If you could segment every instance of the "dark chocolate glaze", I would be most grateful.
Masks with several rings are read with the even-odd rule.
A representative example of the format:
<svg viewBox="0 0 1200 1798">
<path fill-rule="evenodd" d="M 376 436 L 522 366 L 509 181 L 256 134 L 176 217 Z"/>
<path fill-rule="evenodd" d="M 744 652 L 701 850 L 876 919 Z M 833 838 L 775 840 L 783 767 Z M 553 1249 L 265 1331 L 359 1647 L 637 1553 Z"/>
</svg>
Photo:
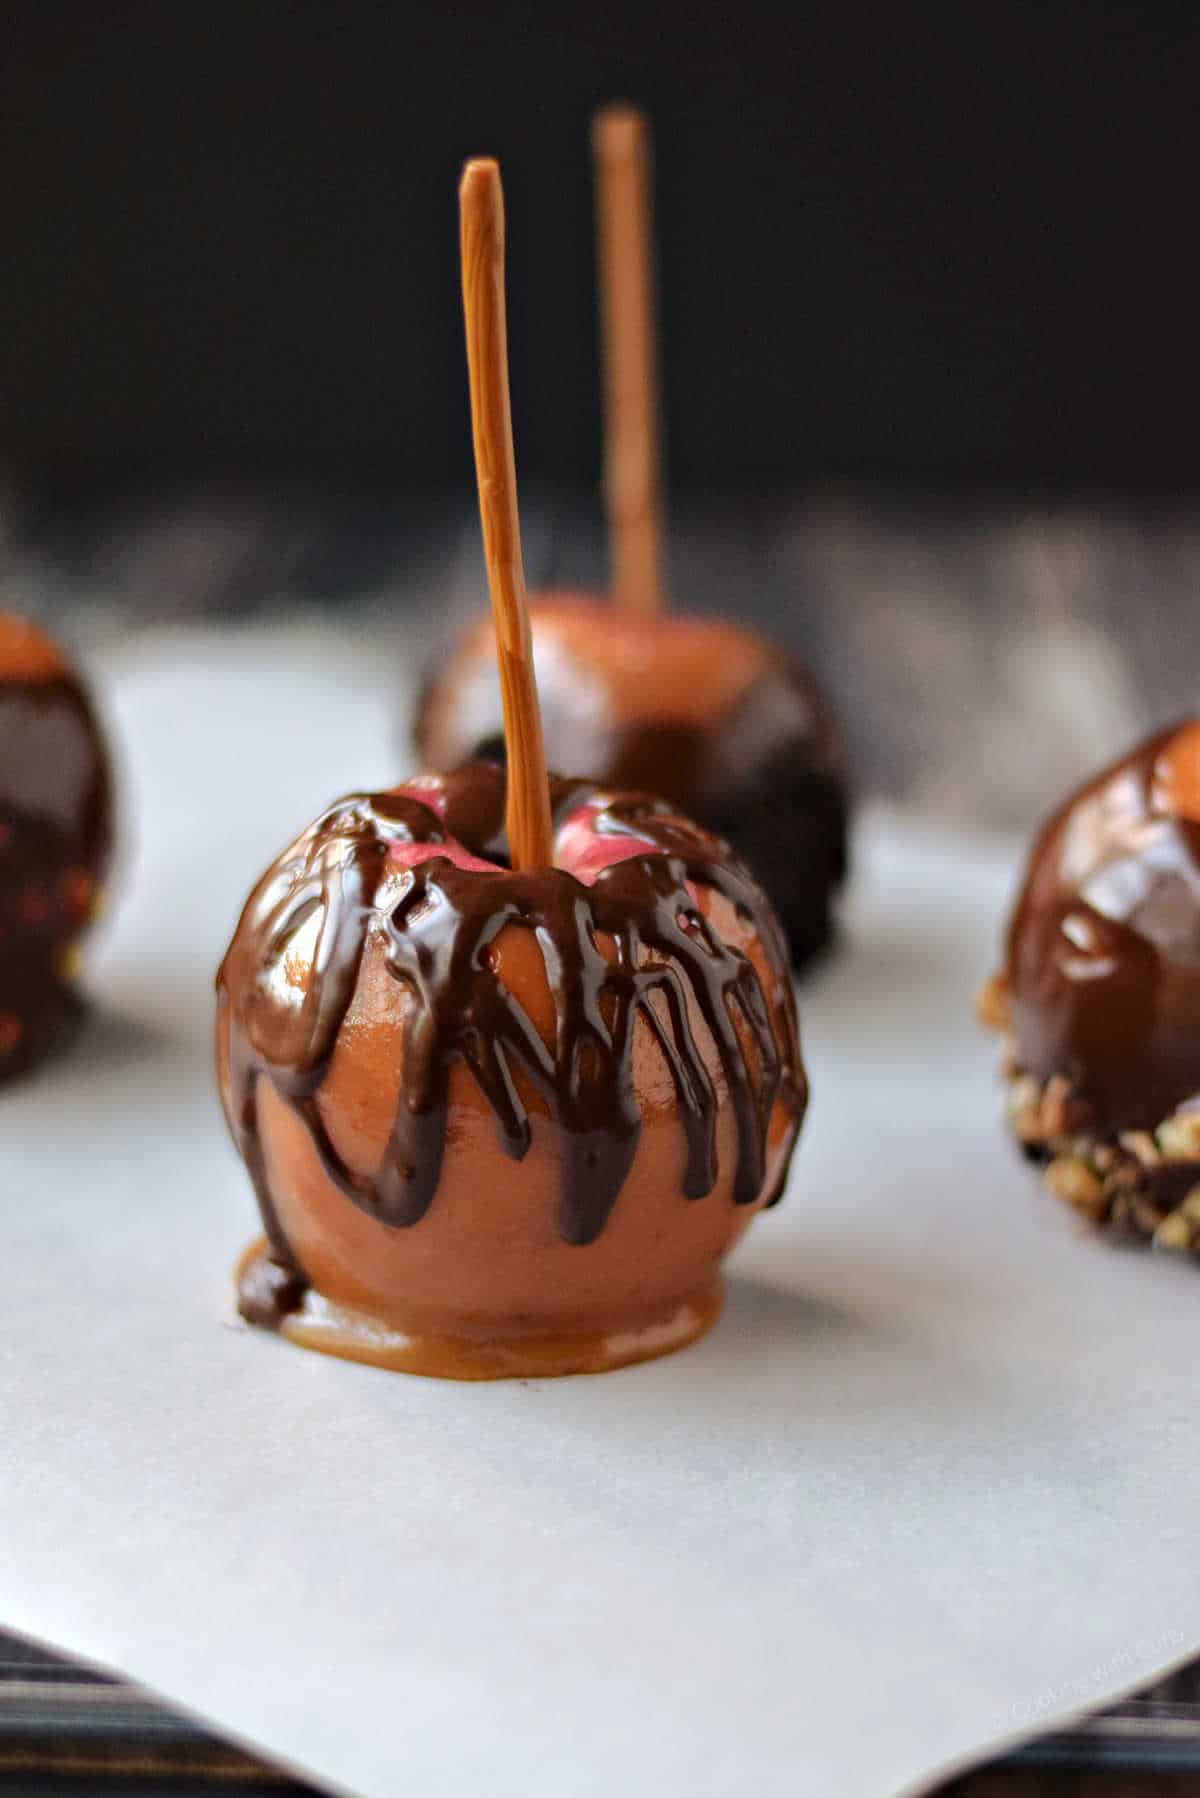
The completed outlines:
<svg viewBox="0 0 1200 1798">
<path fill-rule="evenodd" d="M 1155 771 L 1179 727 L 1157 734 L 1088 783 L 1049 820 L 1034 844 L 1025 882 L 1009 927 L 1006 973 L 1015 1056 L 1021 1068 L 1043 1081 L 1058 1073 L 1073 1081 L 1079 1131 L 1153 1129 L 1182 1104 L 1200 1097 L 1200 826 L 1168 809 Z"/>
<path fill-rule="evenodd" d="M 798 659 L 771 648 L 763 670 L 732 708 L 717 712 L 700 728 L 661 722 L 654 718 L 652 690 L 647 692 L 647 712 L 635 723 L 612 727 L 593 759 L 597 777 L 615 789 L 653 792 L 728 841 L 762 885 L 780 918 L 794 965 L 801 966 L 828 945 L 834 933 L 833 902 L 847 875 L 850 795 L 844 739 L 831 705 L 807 668 Z M 570 768 L 574 759 L 570 725 L 571 696 L 556 705 L 553 684 L 560 664 L 554 661 L 538 672 L 548 757 L 554 765 Z M 414 737 L 420 753 L 437 759 L 429 728 L 433 696 L 443 676 L 435 668 L 427 678 L 416 713 Z M 470 744 L 471 756 L 504 759 L 497 710 L 496 731 Z"/>
<path fill-rule="evenodd" d="M 87 696 L 77 679 L 65 673 L 46 679 L 0 679 L 0 1081 L 24 1072 L 62 1040 L 82 1010 L 71 979 L 70 952 L 90 921 L 108 865 L 112 822 L 111 781 L 107 755 Z"/>
<path fill-rule="evenodd" d="M 512 1076 L 518 1066 L 542 1096 L 564 1139 L 564 1173 L 558 1224 L 565 1241 L 585 1245 L 601 1233 L 635 1155 L 641 1122 L 631 1060 L 637 1016 L 652 1029 L 672 1073 L 687 1146 L 683 1193 L 699 1199 L 715 1184 L 717 1095 L 688 1014 L 695 1003 L 717 1049 L 738 1127 L 737 1203 L 752 1203 L 763 1194 L 768 1124 L 778 1099 L 787 1104 L 793 1141 L 808 1099 L 784 947 L 775 919 L 759 888 L 723 845 L 658 802 L 634 796 L 604 802 L 598 830 L 650 839 L 650 849 L 603 869 L 590 887 L 561 869 L 478 872 L 436 855 L 403 872 L 388 856 L 392 844 L 457 841 L 473 854 L 502 855 L 504 775 L 498 767 L 475 761 L 444 782 L 444 821 L 408 792 L 352 796 L 329 809 L 273 867 L 251 896 L 218 977 L 219 1003 L 229 1027 L 232 1134 L 251 1174 L 279 1275 L 269 1291 L 242 1292 L 243 1310 L 262 1322 L 297 1304 L 302 1287 L 286 1278 L 296 1266 L 275 1215 L 258 1132 L 256 1093 L 264 1076 L 303 1123 L 327 1174 L 350 1202 L 392 1227 L 413 1227 L 435 1200 L 445 1148 L 449 1067 L 465 1061 L 490 1104 L 502 1146 L 519 1160 L 530 1144 L 530 1121 Z M 407 1038 L 403 1090 L 389 1146 L 372 1178 L 357 1177 L 338 1156 L 321 1121 L 316 1099 L 356 989 L 364 946 L 371 932 L 382 932 L 389 971 L 418 1001 Z M 488 946 L 514 922 L 538 932 L 557 1016 L 552 1050 L 490 965 Z M 752 922 L 772 971 L 768 995 L 747 955 L 725 943 L 697 908 L 688 881 L 714 888 Z M 320 917 L 311 979 L 297 1004 L 279 1004 L 269 978 L 300 929 Z M 553 782 L 556 823 L 592 795 L 584 782 Z M 602 953 L 597 937 L 615 943 L 615 961 Z"/>
</svg>

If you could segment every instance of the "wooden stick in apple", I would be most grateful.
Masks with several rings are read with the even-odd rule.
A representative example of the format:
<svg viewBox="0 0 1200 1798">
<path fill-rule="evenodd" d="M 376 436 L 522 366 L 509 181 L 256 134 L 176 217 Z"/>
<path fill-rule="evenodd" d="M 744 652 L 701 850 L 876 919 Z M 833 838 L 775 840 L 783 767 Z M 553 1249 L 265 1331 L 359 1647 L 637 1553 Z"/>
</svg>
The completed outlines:
<svg viewBox="0 0 1200 1798">
<path fill-rule="evenodd" d="M 602 346 L 605 375 L 605 486 L 616 601 L 623 607 L 652 615 L 661 605 L 660 558 L 660 456 L 651 239 L 650 160 L 649 130 L 644 115 L 629 105 L 613 105 L 598 111 L 592 128 L 597 200 L 598 257 L 601 275 Z"/>
<path fill-rule="evenodd" d="M 492 159 L 473 159 L 466 164 L 459 187 L 462 284 L 474 451 L 484 549 L 496 635 L 507 760 L 507 828 L 512 866 L 519 871 L 552 865 L 550 798 L 532 653 L 521 546 L 508 373 L 505 295 L 503 193 L 498 165 Z"/>
</svg>

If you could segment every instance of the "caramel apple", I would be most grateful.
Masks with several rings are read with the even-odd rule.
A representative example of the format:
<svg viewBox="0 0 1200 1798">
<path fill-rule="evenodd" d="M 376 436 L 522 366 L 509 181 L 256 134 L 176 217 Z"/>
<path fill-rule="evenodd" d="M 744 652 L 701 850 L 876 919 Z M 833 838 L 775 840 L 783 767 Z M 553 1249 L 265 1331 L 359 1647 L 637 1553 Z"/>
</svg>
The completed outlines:
<svg viewBox="0 0 1200 1798">
<path fill-rule="evenodd" d="M 111 831 L 111 790 L 108 757 L 88 695 L 56 644 L 33 624 L 10 614 L 0 614 L 0 1082 L 25 1072 L 61 1041 L 82 1013 L 75 981 L 78 946 L 94 914 L 109 858 Z"/>
<path fill-rule="evenodd" d="M 548 758 L 553 767 L 594 769 L 615 786 L 640 789 L 668 799 L 730 842 L 768 891 L 785 931 L 792 960 L 800 966 L 828 943 L 833 925 L 833 903 L 847 870 L 848 805 L 843 738 L 828 701 L 803 665 L 766 639 L 728 620 L 665 612 L 649 616 L 585 594 L 555 593 L 530 602 L 530 620 Z M 485 617 L 458 642 L 424 691 L 414 728 L 419 754 L 432 766 L 452 766 L 465 758 L 502 754 L 500 699 L 491 630 Z"/>
<path fill-rule="evenodd" d="M 600 1371 L 680 1348 L 712 1324 L 720 1305 L 719 1264 L 755 1212 L 779 1198 L 807 1097 L 783 939 L 768 900 L 725 844 L 663 803 L 584 781 L 547 780 L 525 614 L 504 341 L 501 195 L 495 163 L 469 163 L 461 187 L 464 299 L 481 516 L 505 699 L 506 767 L 483 761 L 335 803 L 270 867 L 250 897 L 218 977 L 217 1073 L 227 1120 L 257 1192 L 265 1233 L 238 1269 L 241 1314 L 306 1346 L 396 1369 L 465 1379 Z"/>
<path fill-rule="evenodd" d="M 1012 1129 L 1027 1155 L 1044 1166 L 1047 1187 L 1096 1226 L 1164 1248 L 1200 1253 L 1200 721 L 1156 733 L 1067 799 L 1037 836 L 1009 928 L 1004 966 L 980 997 L 983 1017 L 1007 1037 L 1006 1104 Z"/>
<path fill-rule="evenodd" d="M 768 890 L 783 923 L 794 962 L 803 963 L 830 940 L 833 902 L 846 874 L 849 806 L 845 744 L 830 703 L 804 664 L 768 639 L 729 620 L 685 615 L 664 608 L 660 577 L 659 462 L 649 218 L 649 154 L 645 121 L 627 107 L 613 107 L 597 116 L 595 134 L 606 401 L 605 485 L 614 575 L 613 599 L 579 592 L 547 592 L 530 602 L 530 625 L 550 764 L 567 772 L 585 768 L 616 786 L 641 788 L 670 800 L 732 844 Z M 492 632 L 483 618 L 440 659 L 425 681 L 413 728 L 418 754 L 435 767 L 501 751 L 501 709 Z"/>
</svg>

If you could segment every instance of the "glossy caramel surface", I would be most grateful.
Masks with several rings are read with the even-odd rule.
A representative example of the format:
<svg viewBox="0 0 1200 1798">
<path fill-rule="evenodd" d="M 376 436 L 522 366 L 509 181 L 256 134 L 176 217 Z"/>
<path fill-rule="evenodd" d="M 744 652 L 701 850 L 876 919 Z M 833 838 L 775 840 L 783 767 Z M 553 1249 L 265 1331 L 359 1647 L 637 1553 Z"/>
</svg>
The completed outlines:
<svg viewBox="0 0 1200 1798">
<path fill-rule="evenodd" d="M 618 610 L 609 600 L 578 593 L 552 593 L 530 602 L 530 618 L 548 760 L 564 774 L 583 769 L 616 787 L 658 794 L 734 845 L 770 893 L 798 963 L 824 945 L 831 931 L 831 902 L 846 874 L 849 797 L 844 742 L 831 706 L 803 664 L 756 633 L 724 619 L 664 612 L 650 617 Z M 413 728 L 419 753 L 430 765 L 449 766 L 468 756 L 499 753 L 501 723 L 494 643 L 483 618 L 429 674 Z"/>
<path fill-rule="evenodd" d="M 713 1283 L 719 1261 L 755 1211 L 779 1194 L 807 1096 L 784 950 L 766 901 L 719 844 L 669 811 L 558 783 L 556 842 L 567 866 L 518 875 L 474 853 L 502 854 L 503 773 L 479 763 L 453 777 L 342 803 L 280 859 L 253 895 L 220 975 L 219 1080 L 231 1128 L 254 1180 L 270 1245 L 270 1261 L 248 1264 L 240 1293 L 244 1315 L 279 1328 L 305 1306 L 307 1289 L 400 1335 L 471 1340 L 660 1335 L 669 1320 Z"/>
<path fill-rule="evenodd" d="M 718 1278 L 664 1310 L 662 1315 L 618 1328 L 551 1333 L 486 1332 L 481 1335 L 430 1333 L 392 1328 L 367 1313 L 329 1301 L 309 1287 L 298 1306 L 283 1317 L 279 1332 L 297 1346 L 390 1371 L 471 1382 L 511 1378 L 531 1379 L 606 1372 L 679 1351 L 707 1332 L 719 1318 L 723 1300 L 722 1282 Z M 252 1284 L 269 1260 L 268 1246 L 261 1240 L 247 1250 L 236 1271 L 239 1286 Z"/>
</svg>

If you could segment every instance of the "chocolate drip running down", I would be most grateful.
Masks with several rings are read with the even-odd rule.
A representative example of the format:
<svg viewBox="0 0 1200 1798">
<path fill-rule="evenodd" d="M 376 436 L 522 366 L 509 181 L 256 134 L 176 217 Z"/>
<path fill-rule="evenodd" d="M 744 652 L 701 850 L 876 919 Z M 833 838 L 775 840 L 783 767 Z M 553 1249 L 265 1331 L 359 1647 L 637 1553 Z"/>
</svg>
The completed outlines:
<svg viewBox="0 0 1200 1798">
<path fill-rule="evenodd" d="M 647 851 L 604 867 L 590 886 L 557 867 L 531 873 L 463 868 L 435 853 L 402 870 L 390 852 L 397 843 L 435 847 L 450 837 L 473 853 L 503 854 L 503 773 L 477 762 L 445 780 L 442 817 L 407 791 L 350 797 L 331 808 L 272 869 L 251 897 L 217 982 L 230 1042 L 230 1128 L 254 1180 L 275 1262 L 296 1266 L 275 1214 L 258 1134 L 258 1083 L 266 1078 L 306 1130 L 327 1175 L 351 1203 L 388 1226 L 412 1228 L 435 1203 L 446 1143 L 448 1078 L 453 1063 L 465 1062 L 490 1106 L 504 1150 L 519 1161 L 530 1145 L 530 1121 L 513 1076 L 519 1068 L 544 1099 L 564 1145 L 559 1230 L 569 1244 L 588 1244 L 602 1232 L 636 1152 L 641 1119 L 633 1078 L 633 1037 L 638 1016 L 648 1025 L 670 1069 L 687 1146 L 682 1192 L 692 1200 L 711 1192 L 717 1176 L 717 1094 L 689 1016 L 694 1004 L 715 1046 L 737 1125 L 736 1201 L 748 1205 L 763 1196 L 768 1120 L 782 1099 L 797 1133 L 807 1098 L 781 935 L 764 896 L 722 843 L 653 801 L 627 798 L 605 803 L 596 823 L 600 833 L 650 840 Z M 406 1040 L 402 1090 L 389 1145 L 370 1179 L 356 1175 L 336 1153 L 316 1101 L 357 986 L 364 949 L 372 932 L 383 936 L 388 971 L 416 1001 Z M 556 1013 L 552 1049 L 490 964 L 489 946 L 514 923 L 537 934 Z M 769 997 L 749 957 L 723 941 L 700 909 L 690 883 L 713 888 L 752 922 L 771 968 Z M 281 1003 L 271 980 L 302 930 L 311 942 L 312 977 L 293 1003 Z M 590 799 L 591 787 L 556 780 L 553 795 L 556 823 Z M 301 1289 L 287 1281 L 273 1302 L 294 1305 Z"/>
</svg>

